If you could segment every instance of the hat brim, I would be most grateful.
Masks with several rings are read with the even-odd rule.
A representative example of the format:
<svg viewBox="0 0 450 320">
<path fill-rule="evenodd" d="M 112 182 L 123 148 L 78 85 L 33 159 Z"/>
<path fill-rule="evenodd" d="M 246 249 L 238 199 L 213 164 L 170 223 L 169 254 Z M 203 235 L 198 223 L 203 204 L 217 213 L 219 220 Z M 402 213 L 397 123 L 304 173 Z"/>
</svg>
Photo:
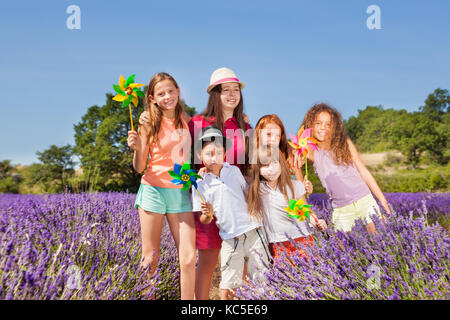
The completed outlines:
<svg viewBox="0 0 450 320">
<path fill-rule="evenodd" d="M 217 84 L 212 84 L 208 86 L 206 91 L 207 91 L 208 94 L 210 94 L 211 90 L 215 87 L 221 84 L 228 83 L 238 83 L 240 86 L 241 91 L 245 86 L 245 83 L 244 82 L 228 81 L 224 81 L 226 82 L 222 82 Z"/>
<path fill-rule="evenodd" d="M 206 142 L 211 142 L 211 138 L 213 137 L 218 138 L 217 136 L 205 136 L 201 139 L 196 141 L 195 145 L 194 146 L 194 151 L 197 152 L 201 152 L 201 151 L 203 148 L 203 144 Z M 223 137 L 224 140 L 225 152 L 229 150 L 232 145 L 232 140 L 226 137 Z"/>
</svg>

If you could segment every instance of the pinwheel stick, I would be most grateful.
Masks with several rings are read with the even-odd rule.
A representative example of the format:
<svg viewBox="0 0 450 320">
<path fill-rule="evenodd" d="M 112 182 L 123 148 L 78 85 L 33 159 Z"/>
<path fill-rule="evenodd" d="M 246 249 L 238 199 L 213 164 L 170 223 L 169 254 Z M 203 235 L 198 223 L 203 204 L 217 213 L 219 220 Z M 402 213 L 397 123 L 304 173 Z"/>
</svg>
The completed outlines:
<svg viewBox="0 0 450 320">
<path fill-rule="evenodd" d="M 133 120 L 132 116 L 131 103 L 127 106 L 129 107 L 130 117 L 131 126 L 131 130 L 134 131 Z"/>
<path fill-rule="evenodd" d="M 206 202 L 201 194 L 198 190 L 199 189 L 195 188 L 200 197 L 201 197 L 202 201 L 202 202 Z M 210 217 L 214 220 L 213 216 L 211 212 L 209 212 Z"/>
</svg>

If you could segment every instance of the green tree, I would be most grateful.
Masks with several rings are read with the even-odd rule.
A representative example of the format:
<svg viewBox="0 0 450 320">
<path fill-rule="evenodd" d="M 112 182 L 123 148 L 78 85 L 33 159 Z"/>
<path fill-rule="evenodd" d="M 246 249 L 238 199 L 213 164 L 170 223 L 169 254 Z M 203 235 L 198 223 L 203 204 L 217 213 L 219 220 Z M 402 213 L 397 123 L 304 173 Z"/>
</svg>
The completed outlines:
<svg viewBox="0 0 450 320">
<path fill-rule="evenodd" d="M 44 184 L 46 191 L 51 192 L 59 192 L 63 191 L 67 183 L 67 178 L 73 175 L 75 162 L 73 158 L 74 153 L 72 148 L 69 144 L 61 147 L 52 144 L 48 149 L 41 152 L 40 151 L 36 152 L 39 160 L 42 164 L 39 169 L 39 173 L 32 179 L 36 182 L 40 182 Z"/>
<path fill-rule="evenodd" d="M 127 138 L 128 132 L 131 128 L 128 110 L 121 108 L 121 103 L 112 100 L 113 95 L 108 93 L 106 96 L 106 104 L 102 106 L 93 106 L 88 109 L 86 114 L 82 116 L 81 121 L 74 126 L 75 133 L 74 137 L 75 141 L 74 151 L 79 158 L 85 181 L 89 181 L 89 190 L 108 191 L 123 191 L 127 189 L 131 192 L 137 192 L 140 182 L 141 174 L 137 173 L 132 166 L 133 152 L 127 145 Z M 132 107 L 133 123 L 135 130 L 137 130 L 139 116 L 143 110 L 143 99 L 139 98 L 139 108 Z M 184 103 L 186 111 L 191 114 L 195 114 L 195 108 L 190 108 Z M 91 176 L 95 173 L 95 177 Z"/>
<path fill-rule="evenodd" d="M 363 110 L 358 110 L 358 115 L 350 117 L 346 122 L 346 129 L 350 137 L 362 152 L 377 152 L 392 149 L 393 145 L 391 137 L 392 129 L 396 122 L 402 114 L 406 114 L 406 110 L 383 109 L 383 106 L 368 106 Z"/>
<path fill-rule="evenodd" d="M 406 158 L 408 163 L 412 165 L 413 168 L 416 168 L 422 154 L 426 151 L 431 151 L 441 149 L 442 147 L 443 140 L 436 130 L 435 122 L 425 114 L 420 112 L 413 113 L 404 113 L 401 118 L 394 126 L 392 132 L 393 145 L 400 150 Z"/>
<path fill-rule="evenodd" d="M 15 167 L 11 165 L 11 160 L 2 160 L 0 163 L 0 193 L 19 193 L 19 184 L 21 183 L 22 179 L 21 175 L 17 173 Z"/>
<path fill-rule="evenodd" d="M 8 176 L 13 172 L 14 168 L 11 164 L 11 160 L 3 160 L 1 161 L 0 162 L 0 178 L 3 178 Z"/>
<path fill-rule="evenodd" d="M 427 99 L 425 101 L 425 105 L 419 108 L 419 110 L 426 114 L 434 120 L 441 121 L 444 114 L 449 112 L 450 108 L 450 94 L 448 90 L 444 89 L 437 88 L 433 93 L 428 95 Z"/>
</svg>

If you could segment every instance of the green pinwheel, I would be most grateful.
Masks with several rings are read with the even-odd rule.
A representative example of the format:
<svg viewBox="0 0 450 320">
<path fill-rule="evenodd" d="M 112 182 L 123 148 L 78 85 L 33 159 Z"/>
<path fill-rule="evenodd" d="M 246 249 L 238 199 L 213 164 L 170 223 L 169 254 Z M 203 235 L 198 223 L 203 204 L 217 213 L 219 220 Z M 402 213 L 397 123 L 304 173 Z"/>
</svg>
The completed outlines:
<svg viewBox="0 0 450 320">
<path fill-rule="evenodd" d="M 306 218 L 310 219 L 310 214 L 308 213 L 312 211 L 309 209 L 313 206 L 304 203 L 303 199 L 299 198 L 301 199 L 296 200 L 292 199 L 289 200 L 289 206 L 284 208 L 288 213 L 287 215 L 290 217 L 297 219 L 297 221 L 302 221 L 306 219 Z"/>
<path fill-rule="evenodd" d="M 191 169 L 189 160 L 182 165 L 175 163 L 174 170 L 169 170 L 169 174 L 174 178 L 171 182 L 177 185 L 183 185 L 183 191 L 187 190 L 193 185 L 197 190 L 197 184 L 196 179 L 202 179 L 202 177 L 197 174 L 195 170 Z"/>
<path fill-rule="evenodd" d="M 168 173 L 174 178 L 171 182 L 177 185 L 183 185 L 183 191 L 188 190 L 191 186 L 191 185 L 195 187 L 195 189 L 201 198 L 204 203 L 205 201 L 198 189 L 197 183 L 196 179 L 204 179 L 199 175 L 197 174 L 195 170 L 191 169 L 190 162 L 188 161 L 181 165 L 177 163 L 174 164 L 174 170 L 169 170 Z M 211 211 L 210 213 L 211 218 L 213 218 Z"/>
<path fill-rule="evenodd" d="M 138 88 L 145 84 L 134 83 L 135 74 L 133 74 L 126 79 L 125 81 L 124 76 L 120 75 L 119 80 L 119 85 L 113 84 L 113 88 L 118 93 L 112 99 L 116 101 L 122 102 L 122 108 L 129 107 L 131 126 L 132 130 L 134 131 L 133 123 L 132 119 L 131 104 L 137 107 L 139 103 L 138 97 L 145 97 L 144 93 Z"/>
</svg>

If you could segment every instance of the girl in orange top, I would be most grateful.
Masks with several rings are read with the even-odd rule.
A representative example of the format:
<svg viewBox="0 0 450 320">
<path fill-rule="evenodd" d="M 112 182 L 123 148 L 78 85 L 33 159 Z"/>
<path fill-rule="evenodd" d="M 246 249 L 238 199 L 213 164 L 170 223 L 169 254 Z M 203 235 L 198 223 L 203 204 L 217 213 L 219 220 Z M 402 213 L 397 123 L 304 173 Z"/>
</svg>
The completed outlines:
<svg viewBox="0 0 450 320">
<path fill-rule="evenodd" d="M 166 73 L 158 73 L 153 76 L 149 83 L 146 98 L 147 108 L 150 115 L 147 121 L 139 125 L 138 132 L 128 131 L 128 145 L 134 149 L 133 168 L 140 173 L 147 169 L 141 180 L 141 184 L 136 197 L 135 206 L 139 211 L 142 241 L 142 255 L 141 266 L 146 267 L 150 264 L 150 276 L 155 272 L 159 256 L 160 240 L 164 219 L 166 217 L 179 254 L 181 299 L 194 299 L 195 279 L 195 226 L 189 194 L 182 190 L 182 186 L 172 184 L 168 171 L 173 169 L 175 163 L 183 163 L 189 159 L 191 140 L 188 127 L 183 115 L 183 108 L 179 100 L 180 89 L 173 77 Z"/>
</svg>

